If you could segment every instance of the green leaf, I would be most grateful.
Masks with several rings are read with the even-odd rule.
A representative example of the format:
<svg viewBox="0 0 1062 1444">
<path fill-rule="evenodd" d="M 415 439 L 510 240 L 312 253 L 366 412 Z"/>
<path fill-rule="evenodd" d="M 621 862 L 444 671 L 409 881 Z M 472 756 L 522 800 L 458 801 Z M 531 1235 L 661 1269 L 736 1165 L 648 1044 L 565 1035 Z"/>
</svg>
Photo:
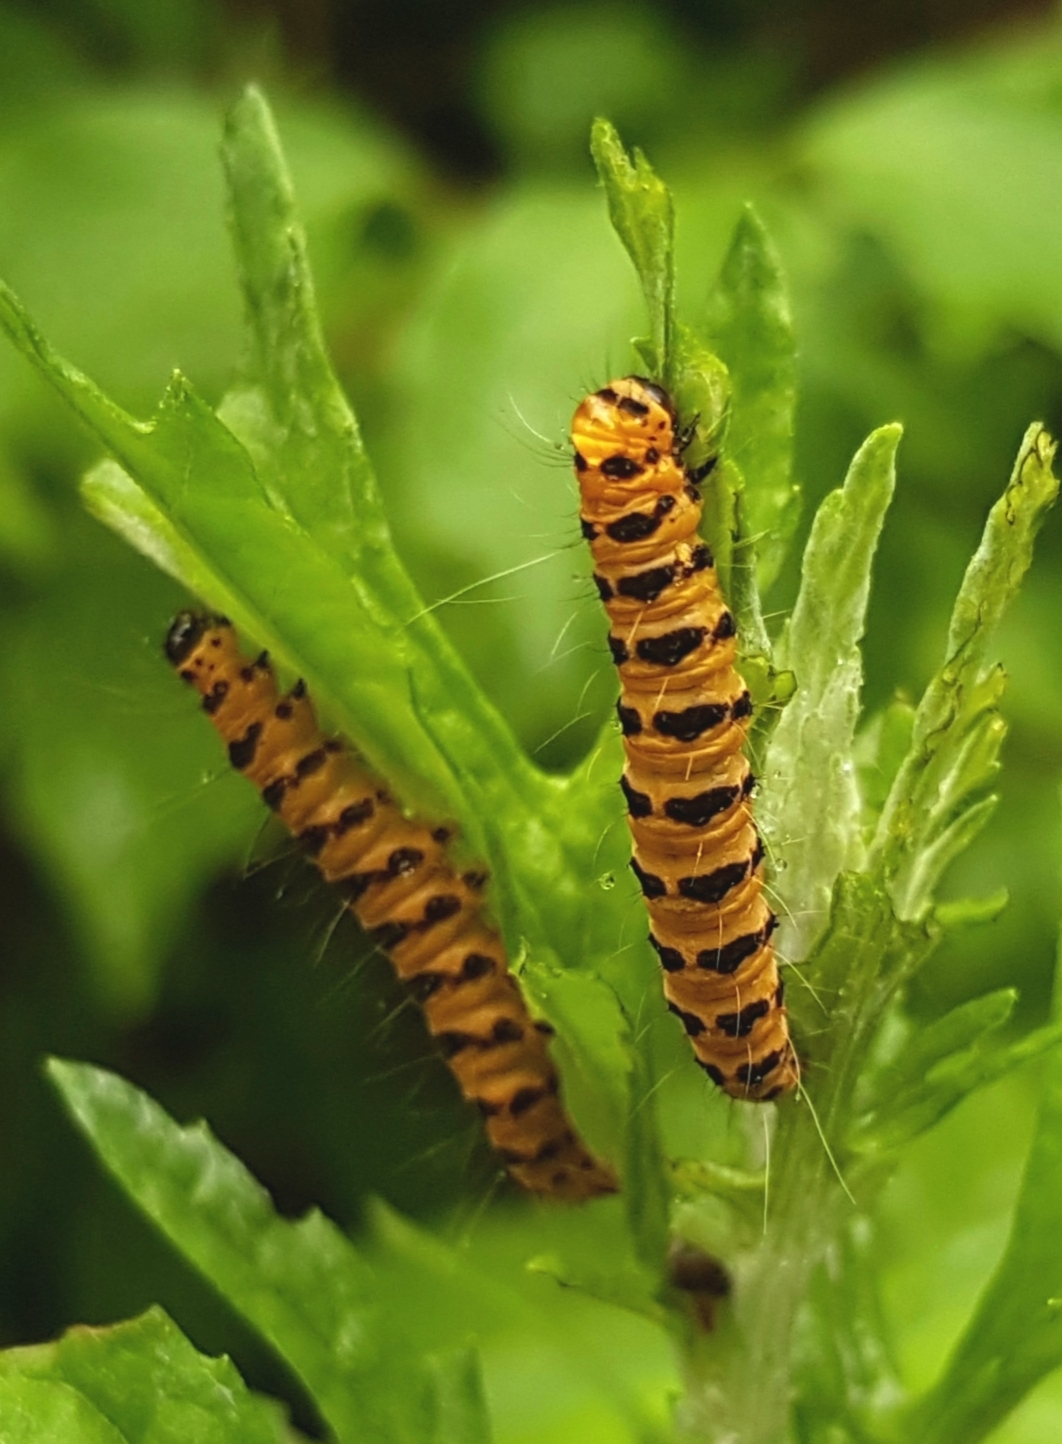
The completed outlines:
<svg viewBox="0 0 1062 1444">
<path fill-rule="evenodd" d="M 11 1350 L 0 1354 L 0 1439 L 11 1444 L 155 1444 L 291 1444 L 296 1435 L 287 1427 L 281 1405 L 250 1392 L 229 1360 L 201 1355 L 162 1310 L 155 1306 L 136 1319 L 104 1328 L 74 1327 L 55 1343 Z"/>
<path fill-rule="evenodd" d="M 1062 1252 L 1059 1248 L 1059 1199 L 1062 1195 L 1062 1054 L 1056 1052 L 1046 1065 L 1041 1086 L 1039 1115 L 1006 1250 L 938 1381 L 900 1419 L 901 1436 L 929 1444 L 973 1444 L 987 1436 L 1033 1386 L 1062 1362 Z"/>
<path fill-rule="evenodd" d="M 478 1351 L 469 1347 L 427 1357 L 427 1368 L 434 1384 L 432 1434 L 433 1444 L 491 1444 L 493 1436 Z"/>
<path fill-rule="evenodd" d="M 796 961 L 805 957 L 826 920 L 834 879 L 841 870 L 861 863 L 860 801 L 852 752 L 863 677 L 859 643 L 863 633 L 873 557 L 895 483 L 895 454 L 902 430 L 894 424 L 874 431 L 854 458 L 843 486 L 826 497 L 818 510 L 804 556 L 801 587 L 791 619 L 777 650 L 778 664 L 795 672 L 798 687 L 773 733 L 763 773 L 763 826 L 774 868 L 774 882 L 783 902 L 783 950 Z"/>
<path fill-rule="evenodd" d="M 929 908 L 935 886 L 944 869 L 983 824 L 991 810 L 992 798 L 977 797 L 993 779 L 1005 727 L 996 709 L 1006 681 L 1000 670 L 985 666 L 986 650 L 1004 613 L 1015 596 L 1031 562 L 1035 536 L 1058 493 L 1058 482 L 1050 469 L 1056 446 L 1040 424 L 1027 430 L 1006 489 L 989 514 L 980 545 L 968 567 L 953 610 L 943 666 L 929 684 L 917 710 L 910 749 L 897 775 L 880 818 L 872 856 L 887 876 L 897 912 L 903 918 L 918 918 Z"/>
<path fill-rule="evenodd" d="M 730 376 L 732 399 L 724 451 L 740 468 L 745 479 L 743 535 L 756 550 L 758 583 L 765 591 L 777 575 L 799 516 L 800 493 L 792 478 L 792 454 L 796 380 L 795 345 L 788 296 L 779 261 L 761 220 L 749 205 L 739 219 L 717 281 L 709 299 L 704 331 L 708 344 L 724 361 Z"/>
<path fill-rule="evenodd" d="M 865 808 L 876 816 L 883 806 L 901 764 L 909 749 L 916 709 L 903 698 L 897 698 L 877 713 L 860 729 L 855 742 L 854 757 L 858 772 L 859 786 Z"/>
<path fill-rule="evenodd" d="M 611 221 L 638 274 L 649 314 L 650 337 L 642 352 L 652 376 L 672 385 L 674 322 L 674 212 L 670 191 L 657 176 L 643 154 L 637 148 L 629 157 L 614 127 L 606 120 L 598 118 L 591 130 L 591 150 L 605 193 Z"/>
<path fill-rule="evenodd" d="M 239 388 L 222 403 L 222 416 L 249 449 L 278 509 L 284 510 L 356 580 L 363 575 L 390 605 L 380 621 L 405 620 L 421 607 L 415 591 L 395 558 L 380 496 L 355 418 L 332 369 L 320 324 L 303 228 L 297 213 L 293 188 L 269 107 L 260 91 L 251 85 L 227 115 L 222 148 L 236 256 L 244 298 L 250 349 L 246 390 Z M 364 598 L 371 607 L 372 590 Z"/>
<path fill-rule="evenodd" d="M 339 1230 L 317 1211 L 292 1224 L 276 1216 L 266 1192 L 202 1124 L 180 1129 L 152 1100 L 112 1073 L 83 1064 L 52 1059 L 47 1070 L 72 1115 L 123 1188 L 173 1244 L 292 1366 L 342 1444 L 418 1444 L 431 1440 L 431 1382 L 421 1359 L 411 1354 L 402 1338 L 389 1335 L 371 1269 Z"/>
</svg>

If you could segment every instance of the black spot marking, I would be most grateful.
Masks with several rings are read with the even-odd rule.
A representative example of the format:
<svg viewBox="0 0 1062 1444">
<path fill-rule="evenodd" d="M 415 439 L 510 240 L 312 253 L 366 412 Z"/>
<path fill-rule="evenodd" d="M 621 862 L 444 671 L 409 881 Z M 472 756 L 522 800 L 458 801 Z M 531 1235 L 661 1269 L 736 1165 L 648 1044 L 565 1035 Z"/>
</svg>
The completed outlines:
<svg viewBox="0 0 1062 1444">
<path fill-rule="evenodd" d="M 296 700 L 302 700 L 306 695 L 306 685 L 304 680 L 300 678 L 295 683 L 289 695 Z"/>
<path fill-rule="evenodd" d="M 651 932 L 648 940 L 657 953 L 662 967 L 669 972 L 682 971 L 686 966 L 684 958 L 676 949 L 662 945 Z"/>
<path fill-rule="evenodd" d="M 707 874 L 679 878 L 678 889 L 680 895 L 694 901 L 711 904 L 719 903 L 726 895 L 744 879 L 748 871 L 748 860 L 724 865 Z"/>
<path fill-rule="evenodd" d="M 649 396 L 668 412 L 669 418 L 674 418 L 675 414 L 674 404 L 668 392 L 660 385 L 640 375 L 633 374 L 626 379 L 640 385 Z"/>
<path fill-rule="evenodd" d="M 392 879 L 407 875 L 418 867 L 424 860 L 424 853 L 419 849 L 407 847 L 394 849 L 389 856 L 385 876 Z"/>
<path fill-rule="evenodd" d="M 605 459 L 600 465 L 600 470 L 603 475 L 612 479 L 629 480 L 641 475 L 645 469 L 640 463 L 623 453 L 618 453 Z M 611 536 L 613 532 L 611 525 L 607 530 Z M 620 540 L 623 538 L 614 538 Z"/>
<path fill-rule="evenodd" d="M 280 720 L 290 720 L 293 715 L 294 709 L 292 703 L 287 700 L 282 700 L 276 706 L 274 710 L 274 715 Z"/>
<path fill-rule="evenodd" d="M 668 667 L 674 667 L 704 642 L 706 629 L 702 627 L 683 627 L 657 636 L 643 638 L 637 642 L 636 653 L 639 659 L 648 663 Z"/>
<path fill-rule="evenodd" d="M 656 447 L 648 447 L 644 456 L 645 463 L 650 466 L 655 465 L 659 460 L 659 453 Z"/>
<path fill-rule="evenodd" d="M 426 971 L 410 979 L 407 985 L 410 993 L 421 1006 L 443 986 L 445 979 L 444 975 L 439 973 Z"/>
<path fill-rule="evenodd" d="M 645 603 L 649 603 L 655 600 L 676 580 L 676 567 L 672 564 L 653 568 L 620 578 L 617 585 L 617 592 L 621 595 Z"/>
<path fill-rule="evenodd" d="M 622 705 L 618 700 L 617 705 L 617 713 L 621 725 L 621 729 L 624 736 L 631 736 L 640 734 L 642 730 L 642 724 L 641 719 L 636 709 Z"/>
<path fill-rule="evenodd" d="M 497 1115 L 502 1111 L 503 1105 L 499 1103 L 495 1103 L 483 1098 L 478 1098 L 474 1100 L 478 1109 L 483 1117 L 491 1117 Z"/>
<path fill-rule="evenodd" d="M 432 830 L 431 835 L 434 841 L 442 845 L 448 842 L 452 835 L 452 830 L 446 826 L 439 826 Z"/>
<path fill-rule="evenodd" d="M 551 1175 L 551 1182 L 552 1186 L 558 1188 L 564 1185 L 568 1181 L 569 1175 L 567 1170 L 563 1169 L 559 1169 Z"/>
<path fill-rule="evenodd" d="M 756 1061 L 739 1066 L 735 1073 L 735 1077 L 738 1082 L 747 1087 L 757 1086 L 766 1080 L 781 1061 L 782 1055 L 780 1051 L 775 1050 Z"/>
<path fill-rule="evenodd" d="M 534 1023 L 535 1030 L 546 1037 L 554 1036 L 555 1030 L 551 1024 L 544 1020 L 536 1020 Z"/>
<path fill-rule="evenodd" d="M 596 526 L 591 522 L 581 517 L 580 522 L 581 530 L 583 538 L 591 541 L 595 539 L 598 534 Z"/>
<path fill-rule="evenodd" d="M 615 403 L 619 400 L 617 394 L 613 388 L 609 387 L 605 387 L 596 392 L 597 397 L 611 403 Z"/>
<path fill-rule="evenodd" d="M 688 742 L 695 740 L 708 730 L 719 725 L 728 717 L 729 706 L 724 703 L 696 704 L 681 711 L 662 710 L 655 713 L 653 719 L 653 728 L 662 735 L 672 737 L 679 741 Z"/>
<path fill-rule="evenodd" d="M 697 966 L 703 969 L 729 975 L 736 971 L 743 961 L 757 952 L 764 941 L 762 933 L 757 932 L 738 936 L 720 949 L 705 949 L 698 953 Z"/>
<path fill-rule="evenodd" d="M 362 824 L 372 818 L 375 810 L 373 799 L 369 797 L 354 803 L 347 805 L 341 812 L 334 826 L 334 831 L 337 838 L 353 828 Z"/>
<path fill-rule="evenodd" d="M 645 817 L 652 814 L 652 802 L 650 796 L 633 788 L 624 774 L 620 779 L 620 785 L 626 799 L 629 813 L 632 817 Z"/>
<path fill-rule="evenodd" d="M 746 689 L 732 705 L 731 714 L 735 721 L 740 720 L 751 715 L 753 710 L 751 699 L 749 692 Z"/>
<path fill-rule="evenodd" d="M 195 680 L 195 673 L 194 669 L 182 669 L 179 674 L 182 680 L 189 684 L 193 683 Z"/>
<path fill-rule="evenodd" d="M 668 798 L 664 806 L 665 815 L 674 821 L 694 827 L 703 827 L 716 816 L 728 810 L 738 798 L 738 788 L 734 786 L 722 786 L 688 797 L 679 796 Z"/>
<path fill-rule="evenodd" d="M 680 1019 L 686 1032 L 690 1036 L 697 1036 L 705 1031 L 705 1025 L 702 1019 L 691 1013 L 680 1008 L 669 1000 L 667 1006 L 670 1012 Z"/>
<path fill-rule="evenodd" d="M 743 797 L 748 797 L 755 789 L 757 780 L 754 774 L 750 771 L 746 776 L 742 784 L 741 791 Z"/>
<path fill-rule="evenodd" d="M 461 908 L 461 899 L 455 895 L 449 894 L 442 894 L 429 899 L 426 905 L 423 918 L 418 927 L 421 931 L 425 931 L 456 914 Z"/>
<path fill-rule="evenodd" d="M 736 635 L 736 625 L 732 613 L 728 610 L 724 610 L 713 631 L 713 640 L 718 641 L 724 641 Z"/>
<path fill-rule="evenodd" d="M 750 857 L 749 869 L 750 873 L 764 860 L 765 852 L 763 841 L 761 837 L 757 836 L 757 841 L 754 849 Z"/>
<path fill-rule="evenodd" d="M 474 981 L 495 971 L 496 961 L 488 955 L 472 952 L 465 957 L 458 977 L 461 982 Z"/>
<path fill-rule="evenodd" d="M 707 544 L 700 544 L 693 550 L 688 567 L 689 574 L 696 573 L 709 568 L 714 564 L 714 558 Z"/>
<path fill-rule="evenodd" d="M 327 738 L 323 744 L 325 752 L 329 754 L 338 754 L 344 751 L 344 744 L 340 739 L 334 738 Z"/>
<path fill-rule="evenodd" d="M 574 463 L 576 471 L 581 473 L 587 470 L 589 464 L 585 458 L 577 449 L 574 454 Z"/>
<path fill-rule="evenodd" d="M 644 896 L 649 899 L 665 896 L 667 891 L 665 882 L 659 876 L 643 871 L 636 858 L 632 858 L 629 865 L 637 878 Z"/>
<path fill-rule="evenodd" d="M 510 1018 L 502 1017 L 495 1022 L 492 1028 L 490 1038 L 491 1043 L 498 1045 L 517 1042 L 523 1040 L 523 1030 L 519 1023 Z"/>
<path fill-rule="evenodd" d="M 269 652 L 263 649 L 255 659 L 252 665 L 254 669 L 265 671 L 270 671 Z"/>
<path fill-rule="evenodd" d="M 287 789 L 289 780 L 285 777 L 280 777 L 265 786 L 261 793 L 263 800 L 271 810 L 276 811 L 280 808 L 285 793 Z"/>
<path fill-rule="evenodd" d="M 485 887 L 489 879 L 488 872 L 481 870 L 470 870 L 462 874 L 462 880 L 472 891 L 478 891 Z"/>
<path fill-rule="evenodd" d="M 302 779 L 320 770 L 325 764 L 327 757 L 324 747 L 319 747 L 306 754 L 297 761 L 295 770 L 297 778 Z"/>
<path fill-rule="evenodd" d="M 780 1008 L 783 1006 L 785 994 L 785 984 L 783 979 L 779 978 L 778 985 L 775 992 L 773 1000 L 774 1006 Z"/>
<path fill-rule="evenodd" d="M 437 1035 L 436 1040 L 444 1058 L 448 1060 L 454 1057 L 458 1053 L 475 1044 L 477 1040 L 469 1034 L 457 1031 L 447 1031 Z M 519 1157 L 516 1161 L 523 1161 Z"/>
<path fill-rule="evenodd" d="M 324 825 L 315 825 L 307 828 L 300 833 L 297 840 L 307 853 L 312 856 L 317 855 L 323 848 L 329 837 L 329 828 Z"/>
<path fill-rule="evenodd" d="M 726 1079 L 722 1071 L 716 1066 L 698 1059 L 696 1060 L 713 1083 L 720 1087 L 725 1086 Z"/>
<path fill-rule="evenodd" d="M 608 644 L 614 665 L 621 665 L 629 660 L 629 654 L 627 645 L 623 640 L 612 635 L 608 637 Z"/>
<path fill-rule="evenodd" d="M 262 732 L 262 724 L 256 721 L 250 724 L 242 738 L 235 739 L 229 744 L 228 753 L 231 764 L 238 770 L 245 770 L 253 761 L 259 739 Z"/>
<path fill-rule="evenodd" d="M 379 876 L 374 872 L 352 873 L 339 880 L 336 885 L 341 893 L 350 904 L 356 903 Z"/>
<path fill-rule="evenodd" d="M 778 920 L 777 916 L 773 912 L 769 913 L 767 922 L 763 930 L 763 938 L 765 942 L 770 939 L 777 928 L 778 924 Z"/>
<path fill-rule="evenodd" d="M 202 708 L 207 714 L 212 716 L 217 712 L 229 691 L 229 683 L 223 679 L 215 683 L 210 692 L 203 697 Z"/>
<path fill-rule="evenodd" d="M 618 409 L 632 416 L 641 417 L 648 415 L 650 407 L 632 397 L 620 397 L 617 404 Z"/>
<path fill-rule="evenodd" d="M 515 1117 L 527 1111 L 542 1099 L 545 1095 L 542 1088 L 531 1086 L 526 1086 L 517 1090 L 510 1100 L 509 1109 L 511 1116 Z"/>
<path fill-rule="evenodd" d="M 242 681 L 249 684 L 254 680 L 254 667 L 251 663 L 240 668 L 239 675 Z"/>
<path fill-rule="evenodd" d="M 378 948 L 388 952 L 400 945 L 410 933 L 410 924 L 405 922 L 392 920 L 370 930 L 369 935 Z M 355 876 L 367 877 L 369 882 L 373 881 L 375 875 L 370 873 Z"/>
<path fill-rule="evenodd" d="M 771 1102 L 785 1092 L 783 1085 L 779 1084 L 769 1090 L 761 1096 L 760 1102 Z"/>
<path fill-rule="evenodd" d="M 607 579 L 600 574 L 594 573 L 593 580 L 597 588 L 601 602 L 607 602 L 613 597 L 613 591 L 611 585 Z"/>
<path fill-rule="evenodd" d="M 537 1162 L 550 1160 L 559 1156 L 563 1149 L 571 1140 L 571 1134 L 567 1131 L 559 1137 L 546 1140 L 535 1153 L 532 1161 Z"/>
<path fill-rule="evenodd" d="M 771 1011 L 771 1003 L 769 999 L 760 999 L 733 1013 L 717 1015 L 715 1023 L 729 1038 L 746 1038 L 751 1032 L 756 1022 Z"/>
<path fill-rule="evenodd" d="M 632 511 L 606 527 L 606 533 L 611 539 L 621 543 L 629 543 L 646 539 L 658 530 L 664 518 L 675 506 L 675 498 L 669 494 L 660 497 L 651 513 Z"/>
<path fill-rule="evenodd" d="M 206 629 L 206 618 L 190 611 L 181 611 L 174 619 L 167 633 L 164 644 L 165 655 L 174 666 L 178 666 L 185 661 L 201 640 Z"/>
</svg>

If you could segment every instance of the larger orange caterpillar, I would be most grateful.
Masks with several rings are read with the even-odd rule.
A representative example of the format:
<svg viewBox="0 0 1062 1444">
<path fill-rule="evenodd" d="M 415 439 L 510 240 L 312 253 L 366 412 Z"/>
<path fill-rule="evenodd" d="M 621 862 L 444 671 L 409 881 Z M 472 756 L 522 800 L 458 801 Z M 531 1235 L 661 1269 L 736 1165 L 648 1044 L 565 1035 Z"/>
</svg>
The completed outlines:
<svg viewBox="0 0 1062 1444">
<path fill-rule="evenodd" d="M 635 375 L 613 382 L 584 400 L 575 413 L 572 434 L 581 499 L 582 530 L 593 551 L 596 584 L 612 623 L 609 644 L 622 686 L 618 708 L 628 766 L 621 780 L 633 842 L 632 864 L 651 915 L 650 941 L 660 957 L 668 1006 L 684 1024 L 698 1062 L 713 1081 L 733 1097 L 765 1102 L 797 1087 L 800 1068 L 789 1037 L 783 992 L 771 938 L 776 920 L 763 895 L 763 849 L 748 801 L 754 782 L 743 749 L 753 705 L 735 666 L 735 624 L 720 591 L 709 549 L 698 537 L 702 505 L 696 477 L 684 469 L 676 446 L 676 409 L 664 389 Z"/>
<path fill-rule="evenodd" d="M 580 1139 L 560 1102 L 558 1076 L 547 1053 L 548 1024 L 534 1022 L 508 966 L 502 939 L 483 917 L 484 872 L 457 873 L 444 852 L 449 830 L 406 818 L 383 787 L 360 767 L 341 740 L 323 735 L 302 683 L 281 696 L 265 652 L 253 661 L 241 654 L 233 628 L 226 620 L 183 611 L 172 623 L 164 645 L 168 659 L 203 697 L 202 706 L 228 746 L 230 762 L 258 787 L 264 799 L 308 851 L 325 879 L 340 888 L 346 902 L 411 990 L 465 1097 L 479 1105 L 490 1141 L 516 1181 L 531 1192 L 577 1202 L 617 1189 L 611 1168 L 595 1159 Z"/>
</svg>

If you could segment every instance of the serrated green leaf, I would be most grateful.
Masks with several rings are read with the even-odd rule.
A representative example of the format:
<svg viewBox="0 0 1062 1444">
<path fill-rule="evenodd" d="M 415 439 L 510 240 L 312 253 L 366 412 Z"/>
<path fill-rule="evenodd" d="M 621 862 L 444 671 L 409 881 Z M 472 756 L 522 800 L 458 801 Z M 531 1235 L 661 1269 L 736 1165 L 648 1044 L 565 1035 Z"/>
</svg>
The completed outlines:
<svg viewBox="0 0 1062 1444">
<path fill-rule="evenodd" d="M 745 478 L 745 537 L 750 538 L 758 554 L 757 575 L 761 589 L 766 590 L 778 573 L 799 516 L 800 493 L 792 478 L 792 454 L 796 380 L 795 345 L 788 296 L 779 261 L 761 220 L 749 205 L 739 219 L 717 281 L 710 296 L 704 327 L 705 339 L 728 367 L 733 392 L 724 452 L 738 464 Z"/>
<path fill-rule="evenodd" d="M 783 901 L 783 951 L 797 961 L 805 957 L 826 920 L 833 883 L 839 871 L 861 864 L 860 801 L 852 752 L 862 679 L 859 643 L 863 633 L 873 557 L 895 483 L 895 454 L 902 430 L 893 424 L 874 431 L 854 458 L 842 488 L 829 494 L 818 509 L 804 558 L 801 587 L 788 628 L 777 649 L 778 665 L 793 670 L 798 687 L 774 731 L 761 780 L 763 789 L 762 818 L 774 868 L 774 884 Z"/>
<path fill-rule="evenodd" d="M 934 888 L 945 866 L 967 843 L 991 810 L 991 800 L 976 797 L 993 778 L 1005 728 L 996 711 L 1005 681 L 1000 669 L 985 667 L 986 652 L 998 623 L 1013 599 L 1030 564 L 1035 537 L 1059 490 L 1051 468 L 1055 445 L 1041 425 L 1035 424 L 1025 433 L 1008 486 L 991 511 L 980 544 L 967 569 L 953 612 L 943 665 L 927 688 L 918 707 L 909 751 L 897 775 L 879 821 L 872 856 L 886 874 L 898 913 L 904 918 L 918 918 L 930 907 Z"/>
<path fill-rule="evenodd" d="M 915 714 L 915 708 L 903 698 L 898 698 L 876 714 L 860 729 L 855 742 L 854 755 L 864 807 L 875 815 L 881 810 L 900 766 L 909 749 Z"/>
<path fill-rule="evenodd" d="M 938 1381 L 898 1421 L 898 1437 L 917 1439 L 923 1444 L 974 1444 L 986 1437 L 1038 1380 L 1062 1363 L 1062 1251 L 1058 1246 L 1059 1199 L 1062 1194 L 1062 1056 L 1057 1051 L 1045 1067 L 1037 1127 L 1027 1163 L 1007 1245 L 1003 1256 Z"/>
<path fill-rule="evenodd" d="M 370 1268 L 339 1230 L 317 1211 L 292 1224 L 275 1215 L 268 1195 L 237 1160 L 214 1139 L 204 1123 L 181 1129 L 151 1099 L 112 1073 L 88 1065 L 52 1059 L 47 1070 L 74 1119 L 126 1192 L 175 1246 L 294 1369 L 342 1444 L 422 1444 L 430 1439 L 430 1381 L 419 1358 L 411 1354 L 402 1339 L 389 1334 Z"/>
<path fill-rule="evenodd" d="M 212 1358 L 199 1353 L 161 1309 L 154 1307 L 136 1319 L 104 1328 L 74 1327 L 55 1343 L 0 1353 L 0 1438 L 7 1444 L 116 1444 L 262 1444 L 293 1444 L 295 1436 L 287 1425 L 280 1405 L 250 1392 L 227 1357 Z"/>
<path fill-rule="evenodd" d="M 649 314 L 650 338 L 642 350 L 652 376 L 671 386 L 674 325 L 674 214 L 671 194 L 638 149 L 629 157 L 614 127 L 605 119 L 596 119 L 591 131 L 591 151 L 603 186 L 613 227 L 631 258 L 640 281 Z"/>
<path fill-rule="evenodd" d="M 979 926 L 995 921 L 1009 905 L 1010 895 L 1006 888 L 1001 888 L 984 898 L 969 897 L 951 900 L 937 904 L 933 911 L 934 920 L 947 931 Z"/>
</svg>

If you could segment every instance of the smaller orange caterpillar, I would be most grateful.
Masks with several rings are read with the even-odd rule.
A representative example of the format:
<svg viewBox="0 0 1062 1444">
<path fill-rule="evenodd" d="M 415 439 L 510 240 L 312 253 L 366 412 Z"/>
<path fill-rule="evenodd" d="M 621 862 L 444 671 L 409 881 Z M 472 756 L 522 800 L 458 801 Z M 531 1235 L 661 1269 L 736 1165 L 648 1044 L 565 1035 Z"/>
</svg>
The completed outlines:
<svg viewBox="0 0 1062 1444">
<path fill-rule="evenodd" d="M 226 619 L 182 611 L 175 619 L 166 638 L 165 653 L 183 679 L 201 692 L 204 709 L 227 744 L 230 762 L 252 782 L 312 857 L 324 878 L 338 887 L 365 930 L 389 956 L 400 979 L 408 985 L 466 1098 L 479 1105 L 490 1141 L 516 1181 L 531 1192 L 577 1202 L 617 1189 L 610 1167 L 596 1160 L 579 1138 L 560 1101 L 558 1077 L 547 1052 L 548 1024 L 534 1022 L 508 966 L 501 936 L 483 919 L 484 872 L 456 873 L 444 852 L 451 831 L 406 818 L 384 788 L 359 766 L 341 740 L 323 736 L 302 682 L 281 696 L 266 652 L 253 661 L 241 654 L 233 628 Z"/>
</svg>

